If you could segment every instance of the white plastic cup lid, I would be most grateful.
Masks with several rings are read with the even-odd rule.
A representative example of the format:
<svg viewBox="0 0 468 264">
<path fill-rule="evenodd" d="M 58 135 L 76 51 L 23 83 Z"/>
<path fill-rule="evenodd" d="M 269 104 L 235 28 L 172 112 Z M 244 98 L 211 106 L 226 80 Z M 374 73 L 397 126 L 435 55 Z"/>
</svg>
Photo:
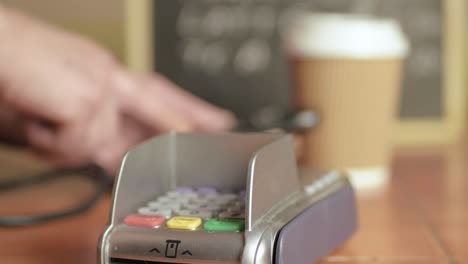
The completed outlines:
<svg viewBox="0 0 468 264">
<path fill-rule="evenodd" d="M 396 20 L 388 19 L 382 19 L 364 15 L 342 14 L 308 13 L 304 13 L 294 17 L 288 22 L 283 30 L 283 40 L 286 46 L 287 51 L 295 55 L 308 57 L 331 58 L 350 58 L 369 59 L 392 58 L 402 58 L 406 57 L 409 51 L 409 43 L 401 28 L 400 24 Z"/>
</svg>

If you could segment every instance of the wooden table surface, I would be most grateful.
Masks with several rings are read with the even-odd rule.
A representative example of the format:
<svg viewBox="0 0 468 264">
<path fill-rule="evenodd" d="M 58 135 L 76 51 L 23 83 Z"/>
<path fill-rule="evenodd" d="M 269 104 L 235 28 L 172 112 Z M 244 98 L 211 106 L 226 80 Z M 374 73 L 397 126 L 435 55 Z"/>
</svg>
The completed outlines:
<svg viewBox="0 0 468 264">
<path fill-rule="evenodd" d="M 322 262 L 329 263 L 468 263 L 468 183 L 465 147 L 428 150 L 403 151 L 396 156 L 393 166 L 393 175 L 389 180 L 371 188 L 358 188 L 358 194 L 360 225 L 359 231 L 342 247 Z M 109 195 L 87 213 L 80 216 L 35 227 L 8 229 L 0 229 L 0 263 L 17 264 L 71 264 L 96 263 L 97 240 L 107 221 L 110 199 Z M 27 212 L 38 212 L 60 208 L 75 204 L 92 191 L 92 186 L 84 181 L 72 178 L 32 189 L 0 194 L 0 214 Z M 43 169 L 44 165 L 31 158 L 27 153 L 2 149 L 0 153 L 0 167 L 2 171 L 0 179 L 4 179 L 13 175 L 23 175 Z"/>
</svg>

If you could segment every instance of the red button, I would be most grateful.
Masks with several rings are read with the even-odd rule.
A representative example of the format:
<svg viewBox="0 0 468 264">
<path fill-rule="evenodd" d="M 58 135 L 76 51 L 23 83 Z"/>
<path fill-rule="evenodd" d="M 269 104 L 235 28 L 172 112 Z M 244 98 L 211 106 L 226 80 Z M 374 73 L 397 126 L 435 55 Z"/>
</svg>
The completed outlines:
<svg viewBox="0 0 468 264">
<path fill-rule="evenodd" d="M 150 227 L 158 227 L 162 225 L 165 221 L 165 220 L 164 216 L 148 216 L 136 214 L 132 214 L 130 215 L 129 215 L 125 218 L 124 223 L 131 226 Z"/>
</svg>

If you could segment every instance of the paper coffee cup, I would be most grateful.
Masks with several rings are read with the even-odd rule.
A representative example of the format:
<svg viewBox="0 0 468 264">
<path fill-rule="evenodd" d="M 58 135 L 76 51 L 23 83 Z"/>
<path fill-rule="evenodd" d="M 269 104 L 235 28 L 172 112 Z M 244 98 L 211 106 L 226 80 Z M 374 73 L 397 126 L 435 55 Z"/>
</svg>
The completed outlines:
<svg viewBox="0 0 468 264">
<path fill-rule="evenodd" d="M 283 34 L 284 43 L 290 57 L 294 104 L 299 109 L 308 109 L 317 111 L 321 117 L 321 124 L 304 134 L 304 149 L 302 165 L 320 169 L 344 169 L 353 172 L 388 172 L 391 156 L 393 126 L 398 109 L 403 63 L 409 49 L 408 43 L 397 21 L 355 15 L 333 14 L 303 14 L 291 20 Z"/>
</svg>

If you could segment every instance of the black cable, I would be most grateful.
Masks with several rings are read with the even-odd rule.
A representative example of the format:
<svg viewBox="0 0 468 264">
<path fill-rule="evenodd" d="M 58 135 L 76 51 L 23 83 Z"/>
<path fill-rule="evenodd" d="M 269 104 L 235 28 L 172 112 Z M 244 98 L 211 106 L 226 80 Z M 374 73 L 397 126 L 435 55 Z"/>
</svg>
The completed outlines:
<svg viewBox="0 0 468 264">
<path fill-rule="evenodd" d="M 95 182 L 96 184 L 96 191 L 87 199 L 76 207 L 60 211 L 35 215 L 14 215 L 0 216 L 0 227 L 19 227 L 40 224 L 55 220 L 61 219 L 78 215 L 85 212 L 96 204 L 101 197 L 109 190 L 112 185 L 112 181 L 111 179 L 102 168 L 96 165 L 90 165 L 82 168 L 66 169 L 58 169 L 24 178 L 17 179 L 4 182 L 0 182 L 0 193 L 16 189 L 29 187 L 35 185 L 55 180 L 66 177 L 76 176 L 85 177 Z"/>
</svg>

